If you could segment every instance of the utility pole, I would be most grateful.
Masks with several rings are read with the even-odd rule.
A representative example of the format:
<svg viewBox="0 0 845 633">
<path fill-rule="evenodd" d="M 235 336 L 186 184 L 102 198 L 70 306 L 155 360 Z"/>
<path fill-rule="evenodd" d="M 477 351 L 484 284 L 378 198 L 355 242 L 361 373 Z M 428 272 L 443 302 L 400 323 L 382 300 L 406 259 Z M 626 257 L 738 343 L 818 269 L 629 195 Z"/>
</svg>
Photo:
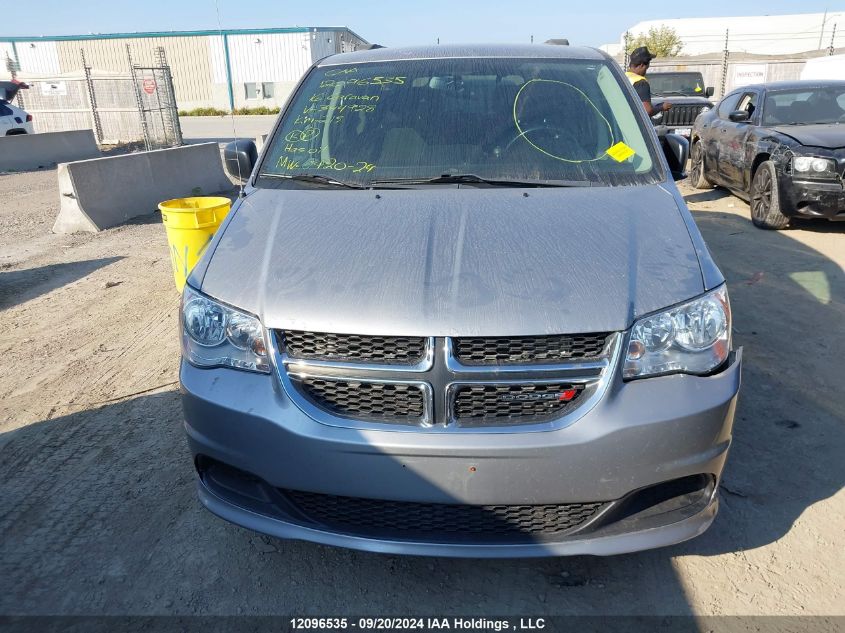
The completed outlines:
<svg viewBox="0 0 845 633">
<path fill-rule="evenodd" d="M 729 29 L 726 29 L 725 42 L 723 54 L 722 70 L 721 87 L 720 97 L 724 96 L 726 87 L 727 72 L 728 68 L 729 50 Z"/>
<path fill-rule="evenodd" d="M 822 42 L 824 31 L 825 25 L 827 18 L 827 9 L 825 9 L 821 26 L 820 33 L 818 48 L 820 51 L 822 47 Z"/>
</svg>

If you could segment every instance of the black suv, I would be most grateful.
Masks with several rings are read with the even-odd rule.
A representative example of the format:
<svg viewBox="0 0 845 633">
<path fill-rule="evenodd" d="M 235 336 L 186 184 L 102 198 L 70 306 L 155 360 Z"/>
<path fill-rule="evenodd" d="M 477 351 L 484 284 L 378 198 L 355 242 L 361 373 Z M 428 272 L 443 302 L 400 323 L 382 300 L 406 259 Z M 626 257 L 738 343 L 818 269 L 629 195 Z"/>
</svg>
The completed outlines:
<svg viewBox="0 0 845 633">
<path fill-rule="evenodd" d="M 672 108 L 652 118 L 659 134 L 666 133 L 676 133 L 689 138 L 693 123 L 699 114 L 712 108 L 713 104 L 709 99 L 714 93 L 713 87 L 705 87 L 702 74 L 698 72 L 650 72 L 647 78 L 650 85 L 653 103 L 658 108 L 660 103 L 667 102 L 672 103 Z"/>
</svg>

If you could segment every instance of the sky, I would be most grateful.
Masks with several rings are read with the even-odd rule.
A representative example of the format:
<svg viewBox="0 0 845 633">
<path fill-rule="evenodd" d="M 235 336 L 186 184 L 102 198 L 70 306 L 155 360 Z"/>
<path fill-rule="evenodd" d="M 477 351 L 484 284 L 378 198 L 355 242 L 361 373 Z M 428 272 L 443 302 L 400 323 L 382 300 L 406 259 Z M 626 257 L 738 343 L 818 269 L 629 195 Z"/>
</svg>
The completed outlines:
<svg viewBox="0 0 845 633">
<path fill-rule="evenodd" d="M 618 41 L 625 29 L 639 21 L 666 18 L 790 14 L 845 10 L 845 0 L 762 0 L 707 0 L 700 2 L 673 0 L 642 2 L 635 0 L 558 1 L 548 0 L 431 0 L 413 2 L 365 0 L 301 0 L 297 2 L 265 0 L 146 0 L 128 3 L 123 0 L 32 0 L 25 10 L 6 10 L 0 22 L 0 37 L 147 31 L 192 30 L 226 28 L 250 28 L 304 26 L 347 26 L 368 41 L 391 46 L 442 43 L 494 42 L 515 43 L 542 42 L 551 38 L 568 38 L 572 44 L 596 46 Z"/>
</svg>

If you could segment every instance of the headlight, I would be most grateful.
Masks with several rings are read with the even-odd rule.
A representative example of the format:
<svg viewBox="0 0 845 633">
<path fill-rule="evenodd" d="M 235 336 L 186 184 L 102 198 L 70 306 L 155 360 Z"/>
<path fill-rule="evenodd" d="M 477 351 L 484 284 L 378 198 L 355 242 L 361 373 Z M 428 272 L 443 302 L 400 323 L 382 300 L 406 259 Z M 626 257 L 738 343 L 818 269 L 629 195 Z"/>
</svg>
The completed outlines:
<svg viewBox="0 0 845 633">
<path fill-rule="evenodd" d="M 623 377 L 627 379 L 673 373 L 705 374 L 718 367 L 727 359 L 731 346 L 731 314 L 727 289 L 723 286 L 698 298 L 676 307 L 638 320 L 632 328 L 623 370 Z"/>
<path fill-rule="evenodd" d="M 185 286 L 182 302 L 182 345 L 184 358 L 197 367 L 227 367 L 265 373 L 269 373 L 269 364 L 262 326 L 257 318 L 212 300 L 189 287 Z"/>
<path fill-rule="evenodd" d="M 797 156 L 792 158 L 792 165 L 794 173 L 803 177 L 822 178 L 836 178 L 836 163 L 833 159 L 805 156 Z"/>
<path fill-rule="evenodd" d="M 703 106 L 702 106 L 700 110 L 700 113 L 703 113 L 709 111 L 711 108 L 711 106 L 707 105 Z"/>
</svg>

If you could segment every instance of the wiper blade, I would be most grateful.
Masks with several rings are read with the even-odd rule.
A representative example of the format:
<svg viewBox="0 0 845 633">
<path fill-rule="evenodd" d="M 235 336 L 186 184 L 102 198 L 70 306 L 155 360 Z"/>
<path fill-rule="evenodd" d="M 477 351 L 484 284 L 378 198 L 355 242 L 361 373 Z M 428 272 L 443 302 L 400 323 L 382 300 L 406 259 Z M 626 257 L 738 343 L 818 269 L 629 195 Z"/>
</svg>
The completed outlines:
<svg viewBox="0 0 845 633">
<path fill-rule="evenodd" d="M 291 180 L 295 181 L 306 182 L 329 185 L 353 189 L 365 189 L 365 185 L 338 180 L 327 176 L 316 174 L 283 174 L 261 173 L 260 177 L 267 177 Z"/>
<path fill-rule="evenodd" d="M 474 183 L 505 187 L 565 187 L 590 186 L 590 182 L 555 180 L 526 180 L 492 179 L 484 178 L 474 174 L 444 174 L 438 177 L 428 178 L 405 178 L 374 180 L 369 183 L 370 186 L 388 185 L 449 184 Z"/>
</svg>

